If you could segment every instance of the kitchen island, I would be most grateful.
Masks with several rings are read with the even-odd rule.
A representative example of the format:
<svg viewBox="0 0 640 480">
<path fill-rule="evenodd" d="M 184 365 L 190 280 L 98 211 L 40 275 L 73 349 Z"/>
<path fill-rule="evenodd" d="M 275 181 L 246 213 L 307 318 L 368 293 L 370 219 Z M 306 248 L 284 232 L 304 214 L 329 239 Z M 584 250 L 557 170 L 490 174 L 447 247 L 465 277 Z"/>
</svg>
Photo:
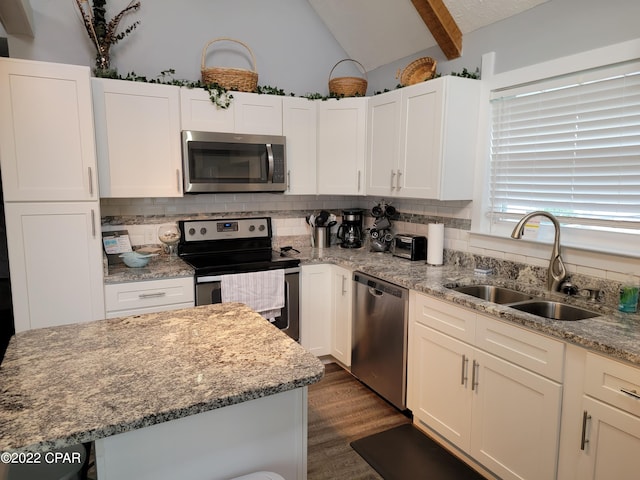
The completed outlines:
<svg viewBox="0 0 640 480">
<path fill-rule="evenodd" d="M 27 331 L 12 338 L 0 370 L 0 451 L 43 451 L 95 440 L 97 470 L 100 479 L 153 478 L 212 479 L 229 478 L 258 470 L 272 470 L 288 478 L 306 478 L 306 386 L 319 381 L 325 371 L 322 363 L 248 307 L 240 304 L 218 304 L 187 309 Z"/>
</svg>

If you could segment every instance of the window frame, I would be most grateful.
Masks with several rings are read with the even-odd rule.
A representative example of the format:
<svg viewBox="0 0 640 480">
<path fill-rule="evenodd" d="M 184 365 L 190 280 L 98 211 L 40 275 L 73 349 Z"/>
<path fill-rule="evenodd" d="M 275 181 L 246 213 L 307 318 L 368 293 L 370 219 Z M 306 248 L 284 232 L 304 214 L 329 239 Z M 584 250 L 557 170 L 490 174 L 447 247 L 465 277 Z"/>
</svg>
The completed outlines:
<svg viewBox="0 0 640 480">
<path fill-rule="evenodd" d="M 469 246 L 473 249 L 489 249 L 511 256 L 544 260 L 548 262 L 548 248 L 544 245 L 553 241 L 553 228 L 542 219 L 540 231 L 537 240 L 514 240 L 510 238 L 511 229 L 507 227 L 491 230 L 490 220 L 486 215 L 489 204 L 490 187 L 491 111 L 490 99 L 494 91 L 503 90 L 534 82 L 539 82 L 609 65 L 613 65 L 640 59 L 640 39 L 634 40 L 497 74 L 494 73 L 496 59 L 494 53 L 484 54 L 482 65 L 482 83 L 481 110 L 472 221 Z M 561 241 L 565 251 L 564 258 L 573 263 L 611 267 L 623 272 L 628 271 L 629 265 L 624 266 L 627 258 L 640 258 L 640 249 L 637 235 L 620 234 L 611 232 L 562 228 Z M 592 262 L 593 257 L 607 256 L 611 255 L 621 258 L 612 264 L 608 262 Z"/>
</svg>

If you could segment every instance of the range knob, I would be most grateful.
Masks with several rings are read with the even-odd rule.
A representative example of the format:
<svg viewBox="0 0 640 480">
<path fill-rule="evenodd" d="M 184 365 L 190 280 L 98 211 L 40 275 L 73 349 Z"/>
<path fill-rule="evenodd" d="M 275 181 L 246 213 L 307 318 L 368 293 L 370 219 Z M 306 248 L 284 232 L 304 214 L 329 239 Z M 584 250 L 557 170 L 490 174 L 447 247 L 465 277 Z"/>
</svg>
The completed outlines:
<svg viewBox="0 0 640 480">
<path fill-rule="evenodd" d="M 260 225 L 259 227 L 259 231 L 264 231 L 265 229 L 265 225 Z"/>
<path fill-rule="evenodd" d="M 200 232 L 201 235 L 205 235 L 207 233 L 207 229 L 205 227 L 201 227 Z"/>
<path fill-rule="evenodd" d="M 190 236 L 193 236 L 195 233 L 196 232 L 194 228 L 192 227 L 190 228 L 189 228 L 188 232 Z"/>
<path fill-rule="evenodd" d="M 250 225 L 249 227 L 249 231 L 251 232 L 255 231 L 255 227 L 254 225 Z"/>
</svg>

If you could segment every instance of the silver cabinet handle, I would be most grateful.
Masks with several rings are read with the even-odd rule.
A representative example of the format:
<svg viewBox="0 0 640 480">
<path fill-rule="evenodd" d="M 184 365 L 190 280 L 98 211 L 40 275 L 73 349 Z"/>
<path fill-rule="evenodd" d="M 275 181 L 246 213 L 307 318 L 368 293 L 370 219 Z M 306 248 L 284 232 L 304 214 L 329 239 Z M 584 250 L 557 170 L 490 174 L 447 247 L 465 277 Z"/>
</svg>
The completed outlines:
<svg viewBox="0 0 640 480">
<path fill-rule="evenodd" d="M 391 186 L 391 190 L 394 190 L 394 182 L 395 176 L 396 174 L 394 170 L 391 170 L 391 177 L 390 182 Z"/>
<path fill-rule="evenodd" d="M 360 192 L 361 188 L 361 172 L 362 171 L 358 170 L 357 175 L 357 191 Z"/>
<path fill-rule="evenodd" d="M 137 296 L 141 299 L 154 298 L 162 297 L 166 296 L 166 292 L 155 292 L 153 293 L 148 293 L 140 294 Z"/>
<path fill-rule="evenodd" d="M 475 360 L 474 359 L 472 366 L 472 391 L 475 390 L 477 391 L 477 388 L 479 384 L 478 377 L 479 379 L 479 363 Z"/>
<path fill-rule="evenodd" d="M 399 191 L 401 188 L 401 183 L 400 178 L 402 174 L 401 170 L 398 169 L 397 171 L 396 180 L 396 189 Z"/>
<path fill-rule="evenodd" d="M 176 174 L 177 188 L 177 192 L 180 193 L 181 193 L 181 178 L 180 169 L 176 169 Z"/>
<path fill-rule="evenodd" d="M 620 390 L 621 392 L 634 398 L 640 400 L 640 392 L 639 394 L 636 390 L 632 390 L 624 388 L 620 388 Z"/>
<path fill-rule="evenodd" d="M 344 275 L 342 275 L 342 295 L 343 297 L 346 293 L 346 276 Z"/>
<path fill-rule="evenodd" d="M 96 236 L 96 232 L 95 215 L 95 210 L 93 209 L 91 209 L 91 216 L 92 234 L 93 238 L 97 237 Z"/>
<path fill-rule="evenodd" d="M 590 416 L 586 410 L 583 413 L 582 427 L 581 442 L 581 450 L 585 451 L 585 447 L 588 442 L 589 444 L 589 439 L 586 438 L 586 434 L 587 422 L 592 418 L 591 415 Z"/>
<path fill-rule="evenodd" d="M 461 385 L 466 385 L 468 379 L 467 372 L 468 365 L 469 359 L 463 353 L 462 357 L 462 361 L 461 380 Z"/>
<path fill-rule="evenodd" d="M 89 186 L 89 190 L 90 196 L 93 196 L 94 192 L 93 191 L 93 181 L 92 168 L 90 167 L 88 167 L 88 174 Z"/>
<path fill-rule="evenodd" d="M 287 191 L 291 192 L 291 173 L 289 169 L 287 172 Z"/>
</svg>

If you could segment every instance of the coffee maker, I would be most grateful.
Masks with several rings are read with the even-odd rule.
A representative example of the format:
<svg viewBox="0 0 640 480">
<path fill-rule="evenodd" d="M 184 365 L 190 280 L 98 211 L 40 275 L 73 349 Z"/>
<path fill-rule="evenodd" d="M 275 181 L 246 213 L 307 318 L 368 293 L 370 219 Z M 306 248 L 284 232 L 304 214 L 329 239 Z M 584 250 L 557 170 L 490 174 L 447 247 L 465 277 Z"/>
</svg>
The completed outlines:
<svg viewBox="0 0 640 480">
<path fill-rule="evenodd" d="M 362 246 L 363 216 L 363 210 L 359 209 L 348 209 L 342 211 L 342 224 L 338 227 L 337 238 L 341 240 L 340 247 L 345 248 L 359 248 Z"/>
</svg>

